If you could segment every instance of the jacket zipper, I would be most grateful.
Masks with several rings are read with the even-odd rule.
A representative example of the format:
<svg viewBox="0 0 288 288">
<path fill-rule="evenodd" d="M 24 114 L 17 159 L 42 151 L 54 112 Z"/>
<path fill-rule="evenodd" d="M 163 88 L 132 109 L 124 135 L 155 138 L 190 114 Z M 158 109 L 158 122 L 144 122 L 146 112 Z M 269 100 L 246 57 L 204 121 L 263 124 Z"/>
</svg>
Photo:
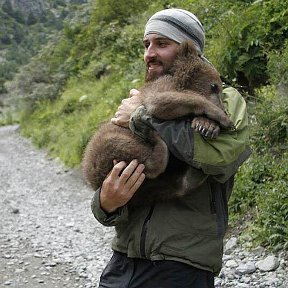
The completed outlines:
<svg viewBox="0 0 288 288">
<path fill-rule="evenodd" d="M 215 192 L 211 190 L 211 199 L 210 206 L 211 212 L 212 214 L 216 214 L 216 205 Z"/>
<path fill-rule="evenodd" d="M 141 257 L 146 258 L 146 240 L 147 232 L 151 217 L 154 210 L 154 206 L 152 206 L 143 224 L 141 233 L 140 242 L 140 253 Z"/>
</svg>

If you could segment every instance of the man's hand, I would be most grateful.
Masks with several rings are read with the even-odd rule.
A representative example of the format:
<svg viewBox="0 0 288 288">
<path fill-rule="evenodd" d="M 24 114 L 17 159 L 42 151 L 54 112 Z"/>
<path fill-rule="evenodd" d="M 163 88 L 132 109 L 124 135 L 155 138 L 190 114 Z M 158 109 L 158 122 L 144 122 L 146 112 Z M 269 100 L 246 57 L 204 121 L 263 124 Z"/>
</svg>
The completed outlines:
<svg viewBox="0 0 288 288">
<path fill-rule="evenodd" d="M 129 201 L 140 186 L 143 182 L 146 174 L 142 173 L 145 167 L 143 164 L 138 164 L 137 160 L 133 160 L 128 165 L 123 161 L 118 163 L 114 160 L 114 166 L 110 173 L 107 177 L 103 182 L 100 194 L 100 204 L 102 209 L 107 212 L 110 213 L 114 212 L 116 209 L 124 205 Z"/>
<path fill-rule="evenodd" d="M 142 104 L 139 96 L 140 92 L 136 89 L 131 89 L 130 92 L 129 98 L 123 99 L 120 106 L 119 106 L 117 111 L 114 116 L 111 120 L 112 123 L 117 125 L 120 126 L 127 128 L 129 127 L 129 122 L 131 114 Z"/>
</svg>

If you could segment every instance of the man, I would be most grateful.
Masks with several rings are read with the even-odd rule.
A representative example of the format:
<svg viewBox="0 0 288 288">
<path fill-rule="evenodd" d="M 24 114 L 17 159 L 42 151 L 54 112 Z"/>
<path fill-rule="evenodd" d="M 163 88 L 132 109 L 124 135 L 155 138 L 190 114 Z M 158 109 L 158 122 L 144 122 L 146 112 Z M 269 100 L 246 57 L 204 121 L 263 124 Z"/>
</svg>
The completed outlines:
<svg viewBox="0 0 288 288">
<path fill-rule="evenodd" d="M 193 173 L 193 191 L 185 197 L 165 203 L 159 203 L 153 206 L 134 209 L 126 205 L 145 179 L 145 167 L 135 159 L 131 163 L 115 162 L 114 167 L 103 183 L 102 187 L 96 191 L 92 200 L 92 211 L 98 221 L 107 226 L 115 226 L 116 234 L 112 244 L 114 254 L 102 274 L 99 287 L 164 288 L 197 288 L 214 287 L 214 276 L 221 270 L 223 239 L 227 225 L 227 202 L 231 194 L 235 174 L 238 168 L 249 155 L 247 128 L 247 118 L 245 102 L 236 90 L 229 88 L 224 90 L 223 99 L 231 118 L 236 128 L 234 133 L 221 133 L 217 139 L 207 139 L 192 130 L 190 120 L 160 122 L 147 114 L 144 106 L 139 106 L 138 90 L 131 89 L 130 98 L 123 100 L 112 122 L 117 125 L 128 127 L 135 133 L 143 136 L 141 129 L 143 124 L 156 130 L 166 143 L 173 157 L 179 161 L 184 161 L 195 168 Z M 144 35 L 144 60 L 146 64 L 146 81 L 152 81 L 167 73 L 178 53 L 179 43 L 189 39 L 193 41 L 202 60 L 207 61 L 203 56 L 204 40 L 204 30 L 196 16 L 187 11 L 179 9 L 167 9 L 154 14 L 147 22 Z M 207 120 L 205 124 L 207 129 L 215 123 Z"/>
</svg>

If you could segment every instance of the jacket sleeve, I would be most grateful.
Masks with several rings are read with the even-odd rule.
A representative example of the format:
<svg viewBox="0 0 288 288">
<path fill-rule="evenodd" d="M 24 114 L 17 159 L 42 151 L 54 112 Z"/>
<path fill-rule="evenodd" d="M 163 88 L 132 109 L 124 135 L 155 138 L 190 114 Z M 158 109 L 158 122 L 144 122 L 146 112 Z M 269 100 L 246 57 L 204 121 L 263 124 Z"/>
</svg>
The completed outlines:
<svg viewBox="0 0 288 288">
<path fill-rule="evenodd" d="M 95 191 L 95 192 L 91 202 L 91 209 L 94 216 L 102 225 L 107 226 L 114 226 L 118 224 L 119 223 L 127 221 L 128 217 L 128 208 L 126 204 L 125 206 L 118 208 L 115 212 L 107 214 L 101 207 L 100 204 L 100 188 Z"/>
<path fill-rule="evenodd" d="M 235 174 L 240 165 L 250 156 L 251 152 L 249 146 L 248 123 L 248 116 L 245 101 L 238 91 L 231 87 L 223 89 L 223 102 L 226 110 L 235 127 L 234 131 L 223 132 L 215 139 L 209 139 L 200 135 L 191 128 L 191 120 L 186 119 L 170 121 L 161 121 L 152 117 L 147 114 L 145 107 L 141 106 L 133 113 L 130 123 L 130 130 L 144 139 L 146 134 L 143 128 L 143 123 L 147 126 L 156 130 L 167 145 L 170 152 L 179 159 L 194 167 L 202 170 L 205 174 L 213 176 L 216 180 L 223 183 L 227 181 L 231 176 Z"/>
</svg>

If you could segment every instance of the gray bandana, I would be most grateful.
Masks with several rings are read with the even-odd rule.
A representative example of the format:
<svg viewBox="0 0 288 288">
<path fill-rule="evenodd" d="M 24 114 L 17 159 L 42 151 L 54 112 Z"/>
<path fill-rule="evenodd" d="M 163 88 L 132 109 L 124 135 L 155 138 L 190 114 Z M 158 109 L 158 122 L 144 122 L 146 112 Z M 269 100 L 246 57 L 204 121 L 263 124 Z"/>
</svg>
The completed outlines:
<svg viewBox="0 0 288 288">
<path fill-rule="evenodd" d="M 161 35 L 170 39 L 178 43 L 180 43 L 186 40 L 192 40 L 194 43 L 199 54 L 202 56 L 205 42 L 205 33 L 203 27 L 201 23 L 195 15 L 188 11 L 181 9 L 172 9 L 166 9 L 158 12 L 153 15 L 148 21 L 145 27 L 144 37 L 149 34 L 155 33 Z"/>
</svg>

